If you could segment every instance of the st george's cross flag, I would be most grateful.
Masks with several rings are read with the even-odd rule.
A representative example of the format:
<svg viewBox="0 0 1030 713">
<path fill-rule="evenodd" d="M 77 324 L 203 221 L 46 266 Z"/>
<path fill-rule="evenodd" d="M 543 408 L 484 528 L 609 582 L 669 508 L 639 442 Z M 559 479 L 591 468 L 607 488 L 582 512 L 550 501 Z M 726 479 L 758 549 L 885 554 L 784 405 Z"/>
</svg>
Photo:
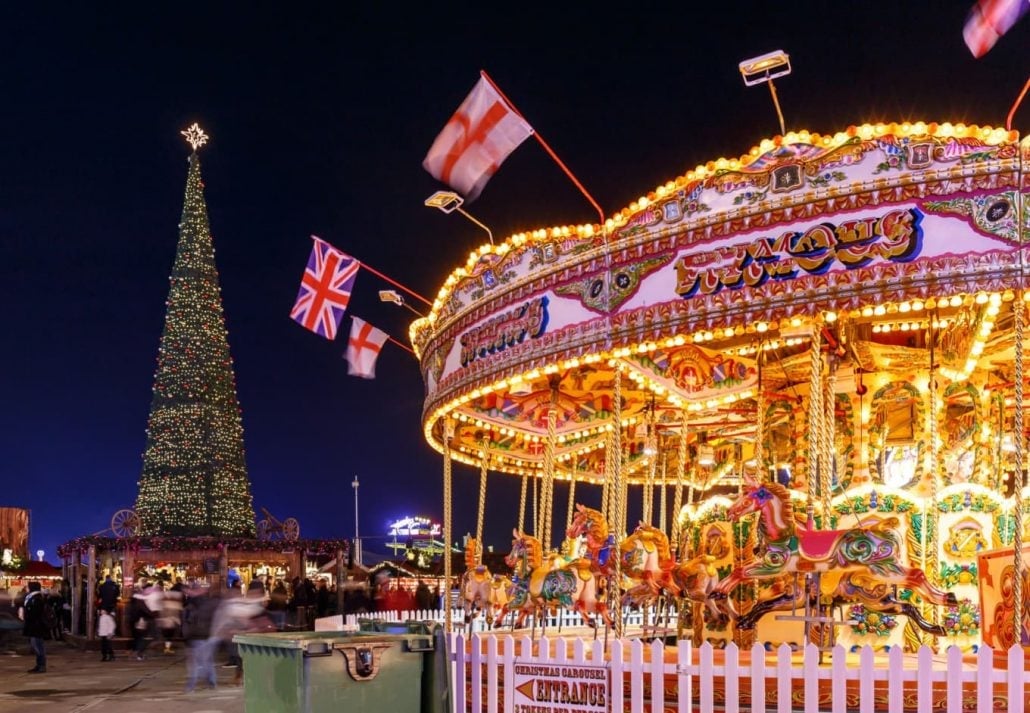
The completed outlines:
<svg viewBox="0 0 1030 713">
<path fill-rule="evenodd" d="M 1030 0 L 979 0 L 970 11 L 963 29 L 963 37 L 974 57 L 979 58 L 986 54 L 994 45 L 1000 37 L 1010 30 L 1030 9 Z"/>
<path fill-rule="evenodd" d="M 372 380 L 375 376 L 375 364 L 382 347 L 389 337 L 386 333 L 374 327 L 361 319 L 351 316 L 352 325 L 346 353 L 346 358 L 348 362 L 348 374 Z"/>
<path fill-rule="evenodd" d="M 533 134 L 533 128 L 514 110 L 507 104 L 489 80 L 483 74 L 454 115 L 434 141 L 423 162 L 423 167 L 433 176 L 461 193 L 468 202 L 475 199 L 503 161 L 527 138 Z"/>
<path fill-rule="evenodd" d="M 291 318 L 306 328 L 330 340 L 334 339 L 340 322 L 348 304 L 360 263 L 316 236 L 311 236 L 315 244 L 305 269 L 296 302 L 291 311 Z"/>
</svg>

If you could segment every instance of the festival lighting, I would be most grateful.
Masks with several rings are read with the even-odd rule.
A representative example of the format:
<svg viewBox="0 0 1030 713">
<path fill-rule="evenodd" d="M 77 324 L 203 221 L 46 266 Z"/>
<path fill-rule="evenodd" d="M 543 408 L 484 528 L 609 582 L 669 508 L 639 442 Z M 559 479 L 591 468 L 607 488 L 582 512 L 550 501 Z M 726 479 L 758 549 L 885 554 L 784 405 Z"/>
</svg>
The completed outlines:
<svg viewBox="0 0 1030 713">
<path fill-rule="evenodd" d="M 207 138 L 195 125 L 183 133 L 194 150 L 190 158 L 176 259 L 171 273 L 164 330 L 160 342 L 136 511 L 140 521 L 139 535 L 221 535 L 254 536 L 255 519 L 244 453 L 242 424 L 201 177 L 199 158 L 195 151 Z"/>
</svg>

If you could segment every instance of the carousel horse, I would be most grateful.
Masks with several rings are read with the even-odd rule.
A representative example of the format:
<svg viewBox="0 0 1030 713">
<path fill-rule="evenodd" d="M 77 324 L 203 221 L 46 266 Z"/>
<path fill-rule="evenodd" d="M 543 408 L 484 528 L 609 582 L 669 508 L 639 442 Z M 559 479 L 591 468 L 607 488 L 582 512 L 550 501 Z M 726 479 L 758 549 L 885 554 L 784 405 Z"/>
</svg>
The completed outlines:
<svg viewBox="0 0 1030 713">
<path fill-rule="evenodd" d="M 619 547 L 623 574 L 638 583 L 626 593 L 631 599 L 655 597 L 664 593 L 677 598 L 681 590 L 674 580 L 671 573 L 677 562 L 672 556 L 668 538 L 661 529 L 641 522 L 632 534 L 621 543 Z"/>
<path fill-rule="evenodd" d="M 663 591 L 674 596 L 679 596 L 679 588 L 672 579 L 671 570 L 677 565 L 672 556 L 667 536 L 659 529 L 641 522 L 634 532 L 619 544 L 619 551 L 622 574 L 638 583 L 632 589 L 643 598 L 648 590 L 653 596 Z M 577 504 L 577 512 L 567 532 L 568 537 L 584 537 L 589 558 L 593 560 L 600 574 L 609 575 L 614 572 L 614 561 L 611 556 L 615 548 L 614 538 L 609 535 L 607 524 L 600 512 Z"/>
<path fill-rule="evenodd" d="M 528 613 L 537 613 L 559 606 L 572 609 L 580 614 L 589 626 L 596 627 L 595 615 L 599 615 L 606 624 L 612 624 L 605 602 L 599 595 L 601 590 L 591 562 L 584 557 L 567 562 L 559 555 L 554 554 L 544 557 L 539 540 L 531 536 L 515 531 L 512 549 L 506 561 L 516 573 L 511 593 L 511 600 L 501 612 L 497 620 L 502 620 L 509 611 L 519 611 L 514 628 L 519 628 Z"/>
<path fill-rule="evenodd" d="M 853 595 L 871 603 L 876 600 L 889 614 L 894 606 L 902 614 L 903 603 L 891 597 L 887 588 L 893 585 L 920 592 L 926 600 L 936 605 L 953 606 L 957 601 L 954 594 L 934 587 L 920 569 L 906 566 L 900 561 L 902 545 L 893 527 L 898 522 L 893 519 L 869 526 L 843 530 L 816 530 L 807 525 L 796 523 L 793 508 L 788 491 L 777 483 L 761 483 L 746 475 L 741 494 L 728 510 L 729 519 L 735 520 L 754 512 L 760 513 L 757 528 L 763 547 L 756 561 L 737 567 L 714 587 L 710 597 L 726 604 L 726 615 L 736 619 L 739 628 L 752 628 L 764 613 L 793 603 L 806 594 L 799 588 L 786 587 L 783 593 L 758 603 L 743 617 L 738 617 L 727 595 L 744 580 L 772 580 L 790 574 L 814 572 L 842 574 L 834 599 Z"/>
<path fill-rule="evenodd" d="M 722 614 L 709 596 L 719 579 L 713 563 L 715 558 L 707 553 L 682 563 L 673 562 L 667 540 L 661 531 L 641 525 L 622 547 L 624 563 L 638 561 L 644 566 L 630 567 L 627 576 L 637 575 L 642 583 L 630 588 L 625 602 L 640 605 L 656 600 L 661 595 L 684 599 L 708 607 L 714 617 Z M 607 523 L 599 511 L 576 504 L 576 514 L 567 532 L 568 537 L 583 537 L 589 557 L 601 574 L 610 575 L 614 570 L 614 559 L 610 556 L 615 548 L 614 538 L 609 535 Z M 652 568 L 650 575 L 645 574 L 648 563 Z"/>
<path fill-rule="evenodd" d="M 494 578 L 486 566 L 479 563 L 479 542 L 475 539 L 469 538 L 466 544 L 465 553 L 466 570 L 462 576 L 460 584 L 461 599 L 465 615 L 465 623 L 470 625 L 482 609 L 486 612 L 488 623 L 491 618 L 492 610 L 491 598 L 494 594 L 493 588 Z"/>
</svg>

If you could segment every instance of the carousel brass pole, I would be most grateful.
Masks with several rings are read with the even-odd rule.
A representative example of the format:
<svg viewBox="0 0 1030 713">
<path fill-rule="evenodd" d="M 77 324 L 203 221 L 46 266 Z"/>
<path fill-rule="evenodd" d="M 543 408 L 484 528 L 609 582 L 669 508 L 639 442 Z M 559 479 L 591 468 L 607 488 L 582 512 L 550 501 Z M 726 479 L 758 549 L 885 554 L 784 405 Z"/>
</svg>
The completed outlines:
<svg viewBox="0 0 1030 713">
<path fill-rule="evenodd" d="M 753 450 L 757 478 L 760 482 L 766 479 L 768 472 L 764 464 L 765 413 L 763 377 L 763 363 L 764 343 L 760 340 L 756 356 L 757 381 L 755 401 L 756 417 L 755 439 Z"/>
<path fill-rule="evenodd" d="M 489 453 L 488 442 L 484 439 L 483 448 L 481 453 L 480 472 L 479 494 L 477 515 L 476 536 L 476 544 L 475 559 L 477 564 L 482 564 L 483 542 L 483 531 L 485 507 L 486 502 L 487 480 L 489 461 Z"/>
<path fill-rule="evenodd" d="M 822 419 L 820 431 L 822 446 L 821 463 L 821 478 L 820 485 L 822 498 L 823 524 L 824 529 L 830 529 L 830 507 L 834 459 L 834 412 L 835 408 L 833 367 L 831 363 L 831 357 L 828 356 L 825 364 L 821 365 L 826 373 L 822 374 L 825 387 L 822 393 Z"/>
<path fill-rule="evenodd" d="M 621 555 L 619 547 L 624 536 L 623 527 L 625 504 L 623 497 L 623 485 L 621 431 L 622 410 L 621 405 L 621 371 L 616 363 L 613 390 L 613 411 L 612 416 L 614 428 L 612 443 L 613 447 L 612 464 L 612 484 L 609 500 L 614 496 L 615 500 L 610 506 L 612 518 L 609 528 L 614 537 L 614 572 L 609 581 L 609 600 L 614 602 L 615 615 L 614 620 L 614 637 L 621 638 L 623 634 L 623 622 L 621 602 L 621 582 L 622 578 Z"/>
<path fill-rule="evenodd" d="M 647 431 L 645 438 L 645 453 L 648 459 L 647 471 L 643 491 L 643 503 L 642 520 L 649 525 L 654 525 L 653 508 L 654 486 L 656 477 L 657 463 L 656 428 L 653 397 L 646 425 Z"/>
<path fill-rule="evenodd" d="M 532 485 L 533 528 L 533 534 L 537 539 L 541 539 L 540 486 L 540 475 L 534 474 Z"/>
<path fill-rule="evenodd" d="M 567 514 L 565 526 L 566 530 L 571 527 L 574 511 L 575 493 L 578 473 L 579 469 L 578 460 L 570 478 L 569 491 L 567 509 Z"/>
<path fill-rule="evenodd" d="M 660 491 L 659 504 L 658 528 L 664 532 L 667 532 L 667 494 L 666 490 L 667 476 L 667 455 L 663 454 L 662 459 L 661 477 L 659 483 Z"/>
<path fill-rule="evenodd" d="M 938 414 L 938 384 L 935 345 L 938 333 L 939 315 L 935 312 L 931 320 L 929 335 L 929 350 L 930 364 L 928 390 L 927 428 L 930 448 L 929 459 L 929 506 L 926 511 L 923 526 L 927 536 L 926 541 L 926 574 L 931 584 L 936 584 L 939 578 L 938 527 L 938 465 L 939 461 Z M 932 623 L 938 623 L 938 607 L 930 607 L 930 613 Z M 937 636 L 930 636 L 931 646 L 936 651 L 938 643 Z"/>
<path fill-rule="evenodd" d="M 808 449 L 809 459 L 808 494 L 806 508 L 806 514 L 809 527 L 813 527 L 814 521 L 815 502 L 817 495 L 816 488 L 819 476 L 819 439 L 821 415 L 821 381 L 820 377 L 821 367 L 821 336 L 818 325 L 814 323 L 812 333 L 810 350 L 810 376 Z"/>
<path fill-rule="evenodd" d="M 540 537 L 545 550 L 552 549 L 552 530 L 551 526 L 553 505 L 553 485 L 555 474 L 555 453 L 557 441 L 557 427 L 558 375 L 553 375 L 551 382 L 551 401 L 547 417 L 547 439 L 545 445 L 545 455 L 543 481 L 541 485 L 541 530 Z"/>
<path fill-rule="evenodd" d="M 444 421 L 444 444 L 443 494 L 444 500 L 443 506 L 444 516 L 443 530 L 444 548 L 443 558 L 444 568 L 444 609 L 445 625 L 444 630 L 449 633 L 452 629 L 451 590 L 452 564 L 451 552 L 452 530 L 452 478 L 451 441 L 454 435 L 454 422 L 448 418 Z"/>
<path fill-rule="evenodd" d="M 528 478 L 528 473 L 523 473 L 521 481 L 520 501 L 518 515 L 518 531 L 521 535 L 525 533 L 525 520 L 527 504 Z"/>
<path fill-rule="evenodd" d="M 1014 629 L 1014 645 L 1018 646 L 1022 644 L 1023 593 L 1022 588 L 1024 567 L 1022 545 L 1023 496 L 1025 461 L 1023 402 L 1023 362 L 1025 306 L 1024 293 L 1024 241 L 1027 219 L 1024 212 L 1023 197 L 1024 184 L 1023 172 L 1024 150 L 1017 132 L 1016 139 L 1017 157 L 1016 204 L 1019 272 L 1014 304 L 1015 355 L 1014 362 L 1015 397 L 1016 403 L 1014 430 L 1016 464 L 1013 517 L 1014 531 L 1013 544 L 1014 550 L 1013 563 L 1014 567 L 1013 590 L 1014 610 L 1013 615 Z M 1030 88 L 1029 78 L 1022 91 L 1012 106 L 1007 117 L 1006 129 L 1012 132 L 1012 119 Z"/>
<path fill-rule="evenodd" d="M 678 446 L 678 456 L 676 470 L 676 483 L 674 492 L 671 522 L 671 547 L 674 554 L 678 556 L 680 552 L 680 512 L 682 508 L 686 453 L 687 453 L 687 412 L 684 408 L 681 415 L 682 421 Z"/>
<path fill-rule="evenodd" d="M 1023 149 L 1017 140 L 1018 155 L 1016 195 L 1019 237 L 1018 254 L 1018 285 L 1013 303 L 1015 340 L 1014 369 L 1015 392 L 1014 437 L 1016 466 L 1014 475 L 1013 508 L 1013 518 L 1014 532 L 1013 541 L 1014 555 L 1013 599 L 1014 645 L 1021 645 L 1023 638 L 1022 624 L 1023 616 L 1023 489 L 1025 485 L 1024 473 L 1026 468 L 1024 433 L 1024 329 L 1026 304 L 1024 300 L 1024 249 L 1023 244 L 1026 222 L 1023 201 Z M 1026 92 L 1026 87 L 1009 115 L 1009 129 L 1011 124 L 1011 118 Z M 1030 79 L 1026 85 L 1030 88 Z"/>
</svg>

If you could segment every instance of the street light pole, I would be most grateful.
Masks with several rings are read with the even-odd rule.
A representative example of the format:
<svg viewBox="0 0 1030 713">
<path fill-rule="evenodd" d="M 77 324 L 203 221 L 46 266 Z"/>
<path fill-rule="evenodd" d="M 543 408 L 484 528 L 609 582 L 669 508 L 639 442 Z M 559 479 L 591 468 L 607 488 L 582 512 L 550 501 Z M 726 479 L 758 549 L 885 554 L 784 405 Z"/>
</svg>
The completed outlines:
<svg viewBox="0 0 1030 713">
<path fill-rule="evenodd" d="M 353 560 L 355 565 L 361 565 L 361 544 L 359 536 L 359 514 L 358 499 L 359 481 L 357 475 L 355 475 L 352 484 L 354 492 L 355 523 L 354 548 L 354 556 Z"/>
</svg>

